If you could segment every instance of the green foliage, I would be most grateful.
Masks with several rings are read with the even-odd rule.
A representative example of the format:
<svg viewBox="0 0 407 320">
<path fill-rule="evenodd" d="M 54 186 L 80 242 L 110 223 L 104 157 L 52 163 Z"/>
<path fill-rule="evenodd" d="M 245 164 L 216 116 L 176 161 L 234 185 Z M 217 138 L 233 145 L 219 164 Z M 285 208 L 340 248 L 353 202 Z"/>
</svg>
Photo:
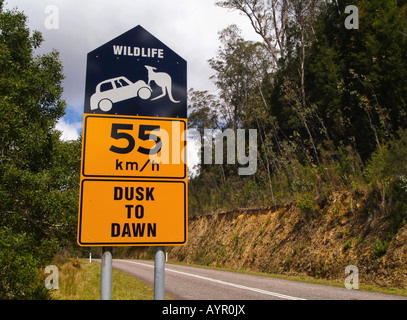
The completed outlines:
<svg viewBox="0 0 407 320">
<path fill-rule="evenodd" d="M 407 166 L 405 162 L 407 154 L 407 130 L 402 130 L 398 132 L 399 139 L 395 139 L 390 141 L 384 146 L 375 152 L 370 160 L 366 169 L 366 175 L 372 189 L 379 194 L 382 212 L 388 215 L 390 224 L 389 236 L 391 237 L 396 234 L 400 227 L 404 226 L 407 216 Z"/>
<path fill-rule="evenodd" d="M 308 220 L 311 220 L 315 212 L 319 210 L 320 209 L 318 205 L 314 196 L 310 194 L 306 193 L 300 197 L 300 198 L 297 203 L 297 205 L 300 209 L 306 216 Z"/>
<path fill-rule="evenodd" d="M 0 5 L 0 191 L 0 299 L 41 299 L 47 297 L 41 277 L 41 269 L 51 262 L 52 256 L 61 246 L 71 244 L 75 242 L 76 217 L 80 160 L 80 141 L 66 142 L 59 141 L 60 133 L 53 128 L 60 117 L 64 114 L 65 102 L 61 99 L 63 74 L 61 62 L 57 51 L 38 56 L 34 56 L 34 50 L 39 47 L 42 41 L 41 33 L 35 31 L 31 33 L 26 26 L 27 16 L 16 10 L 5 10 Z"/>
<path fill-rule="evenodd" d="M 190 127 L 203 130 L 202 125 L 222 129 L 229 128 L 258 129 L 258 170 L 253 177 L 241 177 L 236 174 L 238 165 L 200 165 L 200 172 L 189 182 L 189 211 L 193 215 L 239 207 L 262 206 L 290 203 L 296 203 L 309 220 L 315 219 L 315 215 L 335 192 L 354 191 L 366 195 L 372 202 L 368 211 L 385 214 L 389 222 L 389 240 L 406 221 L 407 136 L 403 129 L 407 128 L 407 91 L 404 78 L 407 73 L 407 5 L 405 1 L 360 0 L 356 1 L 217 1 L 218 6 L 237 11 L 247 17 L 262 41 L 256 42 L 244 40 L 237 26 L 230 26 L 219 33 L 220 46 L 217 55 L 208 61 L 215 73 L 213 79 L 218 89 L 218 96 L 207 99 L 198 92 L 192 97 L 202 96 L 200 100 L 191 101 L 191 109 L 200 111 L 191 115 Z M 344 23 L 346 18 L 345 7 L 351 4 L 359 8 L 359 30 L 346 30 Z M 206 110 L 200 102 L 208 101 Z M 281 17 L 281 22 L 272 18 Z"/>
<path fill-rule="evenodd" d="M 25 233 L 16 233 L 11 229 L 3 226 L 0 231 L 0 299 L 48 299 L 48 293 L 44 285 L 44 279 L 41 275 L 40 271 L 42 267 L 50 262 L 57 247 L 56 241 L 45 239 L 38 241 L 31 236 Z"/>
<path fill-rule="evenodd" d="M 407 215 L 407 179 L 403 176 L 399 176 L 394 182 L 390 184 L 389 196 L 391 200 L 390 209 L 389 211 L 390 229 L 389 231 L 391 236 L 395 235 L 400 228 L 406 223 Z"/>
<path fill-rule="evenodd" d="M 349 145 L 350 141 L 363 160 L 367 160 L 370 155 L 381 143 L 385 139 L 400 128 L 406 128 L 405 116 L 407 91 L 401 78 L 406 72 L 407 38 L 401 34 L 406 32 L 406 10 L 393 1 L 376 1 L 360 0 L 355 3 L 346 1 L 326 4 L 315 26 L 317 40 L 311 45 L 306 74 L 308 99 L 316 104 L 318 112 L 327 129 L 326 133 L 336 146 L 340 144 Z M 356 5 L 359 9 L 361 27 L 357 30 L 346 30 L 343 21 L 345 20 L 344 7 L 349 4 Z"/>
<path fill-rule="evenodd" d="M 345 252 L 352 247 L 352 239 L 348 239 L 345 243 L 343 247 L 343 252 Z"/>
<path fill-rule="evenodd" d="M 389 244 L 387 241 L 383 241 L 379 239 L 375 239 L 377 240 L 372 244 L 371 251 L 372 254 L 374 258 L 378 259 L 379 258 L 386 254 Z"/>
</svg>

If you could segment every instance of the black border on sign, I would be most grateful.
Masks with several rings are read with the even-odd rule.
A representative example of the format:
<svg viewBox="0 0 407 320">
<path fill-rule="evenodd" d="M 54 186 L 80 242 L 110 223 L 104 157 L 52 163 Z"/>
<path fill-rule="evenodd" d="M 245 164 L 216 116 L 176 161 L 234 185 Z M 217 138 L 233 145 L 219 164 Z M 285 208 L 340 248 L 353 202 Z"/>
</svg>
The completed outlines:
<svg viewBox="0 0 407 320">
<path fill-rule="evenodd" d="M 117 119 L 140 120 L 145 120 L 168 121 L 178 121 L 184 123 L 184 130 L 188 129 L 187 128 L 186 120 L 182 119 L 170 119 L 154 118 L 131 116 L 121 116 L 107 115 L 109 116 L 103 115 L 93 115 L 85 114 L 84 117 L 85 118 L 83 132 L 83 146 L 82 169 L 82 175 L 85 177 L 111 178 L 118 178 L 151 179 L 179 179 L 177 180 L 185 179 L 187 174 L 187 165 L 188 164 L 184 163 L 184 175 L 181 177 L 157 176 L 158 177 L 150 176 L 145 176 L 133 175 L 129 176 L 121 175 L 95 175 L 85 174 L 86 149 L 87 118 L 110 118 Z M 184 141 L 183 147 L 185 148 L 187 141 Z"/>
<path fill-rule="evenodd" d="M 187 243 L 187 201 L 186 197 L 187 189 L 185 181 L 168 181 L 134 180 L 110 179 L 82 179 L 81 184 L 80 207 L 79 214 L 78 236 L 77 240 L 78 244 L 82 246 L 142 246 L 147 245 L 151 246 L 172 245 L 183 245 Z M 83 194 L 84 190 L 83 185 L 85 181 L 92 181 L 123 182 L 130 182 L 135 183 L 139 182 L 156 183 L 182 183 L 184 186 L 184 237 L 183 241 L 175 242 L 111 242 L 81 242 L 82 220 Z"/>
</svg>

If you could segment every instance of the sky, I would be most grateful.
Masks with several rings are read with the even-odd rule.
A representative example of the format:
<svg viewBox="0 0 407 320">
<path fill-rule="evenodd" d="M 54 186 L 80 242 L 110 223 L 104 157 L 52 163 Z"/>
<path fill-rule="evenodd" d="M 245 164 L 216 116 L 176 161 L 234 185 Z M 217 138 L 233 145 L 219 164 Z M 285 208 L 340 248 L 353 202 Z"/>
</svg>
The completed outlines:
<svg viewBox="0 0 407 320">
<path fill-rule="evenodd" d="M 86 60 L 87 53 L 136 26 L 140 25 L 185 59 L 188 63 L 188 89 L 215 91 L 215 87 L 209 78 L 213 73 L 207 61 L 215 56 L 219 47 L 218 32 L 232 24 L 237 24 L 242 31 L 243 37 L 247 40 L 260 40 L 253 30 L 248 19 L 237 12 L 215 6 L 216 0 L 60 0 L 6 0 L 5 9 L 17 8 L 28 16 L 28 25 L 31 30 L 38 30 L 43 34 L 44 42 L 37 52 L 39 54 L 49 52 L 53 49 L 58 50 L 63 64 L 65 79 L 63 85 L 64 89 L 63 98 L 67 102 L 66 115 L 57 123 L 57 128 L 63 133 L 62 138 L 66 140 L 76 139 L 82 130 L 83 109 L 85 88 Z"/>
</svg>

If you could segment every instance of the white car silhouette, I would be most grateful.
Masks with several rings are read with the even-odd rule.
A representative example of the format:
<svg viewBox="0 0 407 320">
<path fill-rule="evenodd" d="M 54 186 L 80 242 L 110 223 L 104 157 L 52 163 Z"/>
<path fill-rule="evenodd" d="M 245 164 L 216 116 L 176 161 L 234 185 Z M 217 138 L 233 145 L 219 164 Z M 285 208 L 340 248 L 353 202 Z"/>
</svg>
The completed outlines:
<svg viewBox="0 0 407 320">
<path fill-rule="evenodd" d="M 145 81 L 141 80 L 134 83 L 130 81 L 125 77 L 121 76 L 121 77 L 112 78 L 99 83 L 96 87 L 96 92 L 91 96 L 90 103 L 90 109 L 93 110 L 100 108 L 102 111 L 107 112 L 111 110 L 114 103 L 126 100 L 131 98 L 138 97 L 144 100 L 151 98 L 152 90 L 149 85 L 147 85 Z"/>
</svg>

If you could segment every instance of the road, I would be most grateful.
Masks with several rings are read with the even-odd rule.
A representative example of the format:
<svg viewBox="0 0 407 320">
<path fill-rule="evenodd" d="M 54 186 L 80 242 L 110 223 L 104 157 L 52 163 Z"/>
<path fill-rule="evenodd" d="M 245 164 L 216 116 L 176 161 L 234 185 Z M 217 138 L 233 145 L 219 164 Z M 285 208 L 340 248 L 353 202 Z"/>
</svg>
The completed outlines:
<svg viewBox="0 0 407 320">
<path fill-rule="evenodd" d="M 359 290 L 349 290 L 344 287 L 342 288 L 285 280 L 268 277 L 201 268 L 177 265 L 166 263 L 165 282 L 165 292 L 173 296 L 178 300 L 400 300 L 407 300 L 407 297 L 368 292 Z M 154 263 L 150 261 L 130 260 L 123 260 L 113 259 L 113 267 L 128 273 L 152 286 L 154 282 Z"/>
</svg>

